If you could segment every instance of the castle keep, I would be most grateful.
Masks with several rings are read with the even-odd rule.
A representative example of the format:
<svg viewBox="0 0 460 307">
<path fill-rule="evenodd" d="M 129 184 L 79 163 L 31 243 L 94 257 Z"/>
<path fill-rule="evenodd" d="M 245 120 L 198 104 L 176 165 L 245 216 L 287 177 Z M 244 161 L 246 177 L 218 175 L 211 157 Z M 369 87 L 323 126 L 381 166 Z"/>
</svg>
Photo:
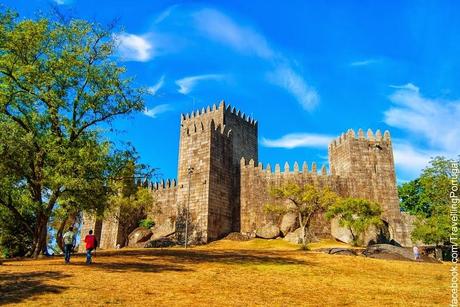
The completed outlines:
<svg viewBox="0 0 460 307">
<path fill-rule="evenodd" d="M 361 197 L 380 203 L 384 212 L 383 217 L 391 238 L 402 245 L 410 245 L 407 215 L 400 213 L 391 139 L 387 130 L 383 135 L 378 129 L 374 134 L 370 129 L 366 132 L 350 130 L 331 142 L 328 149 L 329 163 L 329 172 L 324 165 L 319 171 L 315 162 L 310 165 L 304 162 L 301 166 L 296 162 L 292 167 L 285 162 L 283 172 L 277 163 L 272 170 L 270 165 L 263 166 L 258 160 L 258 122 L 222 102 L 218 106 L 214 105 L 205 109 L 181 116 L 179 154 L 177 180 L 169 180 L 154 184 L 144 183 L 154 194 L 159 210 L 150 216 L 159 226 L 171 219 L 176 221 L 176 231 L 180 228 L 178 221 L 183 219 L 185 210 L 189 209 L 190 237 L 197 242 L 206 243 L 220 238 L 231 232 L 238 232 L 253 235 L 255 230 L 274 220 L 263 210 L 264 204 L 270 201 L 269 187 L 278 186 L 286 182 L 308 183 L 320 187 L 328 187 L 341 196 Z M 112 248 L 121 243 L 120 232 L 116 221 L 97 221 L 93 218 L 85 216 L 82 232 L 93 229 L 100 238 L 101 248 Z M 318 216 L 313 226 L 314 232 L 319 236 L 331 236 L 331 223 L 326 221 L 323 216 Z"/>
</svg>

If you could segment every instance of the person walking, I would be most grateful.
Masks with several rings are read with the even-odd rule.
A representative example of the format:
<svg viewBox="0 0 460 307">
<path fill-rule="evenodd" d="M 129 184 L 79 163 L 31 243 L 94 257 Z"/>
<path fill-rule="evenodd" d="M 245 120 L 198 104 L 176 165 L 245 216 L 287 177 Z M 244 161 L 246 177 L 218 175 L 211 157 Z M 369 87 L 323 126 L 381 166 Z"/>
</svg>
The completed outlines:
<svg viewBox="0 0 460 307">
<path fill-rule="evenodd" d="M 420 260 L 420 252 L 418 247 L 416 246 L 414 246 L 413 249 L 414 256 L 414 260 L 416 261 Z"/>
<path fill-rule="evenodd" d="M 95 250 L 96 250 L 97 244 L 98 243 L 95 236 L 93 234 L 93 230 L 90 230 L 88 236 L 87 234 L 84 240 L 84 241 L 86 244 L 86 264 L 88 264 L 88 265 L 92 263 L 92 251 Z"/>
<path fill-rule="evenodd" d="M 74 247 L 75 243 L 75 234 L 73 231 L 73 227 L 69 227 L 68 231 L 63 235 L 64 248 L 65 262 L 66 264 L 70 263 L 70 261 L 71 253 Z"/>
</svg>

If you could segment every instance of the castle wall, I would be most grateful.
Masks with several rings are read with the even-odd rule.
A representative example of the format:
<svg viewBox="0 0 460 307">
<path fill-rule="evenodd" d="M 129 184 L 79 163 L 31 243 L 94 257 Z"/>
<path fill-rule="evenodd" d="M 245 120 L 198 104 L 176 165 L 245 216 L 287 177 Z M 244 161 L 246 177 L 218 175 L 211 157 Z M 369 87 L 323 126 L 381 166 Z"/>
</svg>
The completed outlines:
<svg viewBox="0 0 460 307">
<path fill-rule="evenodd" d="M 100 242 L 99 247 L 103 249 L 108 249 L 115 248 L 119 243 L 121 247 L 124 244 L 121 230 L 117 216 L 118 212 L 113 212 L 108 216 L 104 218 L 102 225 Z"/>
<path fill-rule="evenodd" d="M 233 148 L 233 137 L 232 132 L 226 128 L 211 129 L 211 153 L 209 183 L 208 222 L 208 241 L 215 240 L 232 231 L 233 205 L 232 199 L 233 177 L 233 164 L 232 160 Z"/>
<path fill-rule="evenodd" d="M 166 182 L 162 181 L 151 186 L 152 191 L 155 203 L 154 209 L 150 212 L 147 213 L 147 218 L 153 220 L 156 225 L 161 225 L 165 223 L 169 217 L 175 219 L 178 213 L 177 210 L 177 185 L 175 180 L 167 180 Z"/>
<path fill-rule="evenodd" d="M 272 172 L 270 164 L 264 169 L 258 161 L 258 126 L 257 122 L 222 102 L 218 106 L 214 105 L 190 114 L 181 115 L 181 121 L 177 181 L 167 181 L 151 186 L 156 202 L 156 209 L 147 215 L 159 225 L 163 224 L 168 218 L 175 217 L 177 234 L 184 233 L 185 209 L 189 206 L 189 238 L 196 243 L 205 243 L 219 238 L 232 231 L 251 233 L 277 218 L 264 212 L 264 205 L 272 201 L 269 194 L 270 187 L 279 186 L 287 182 L 296 182 L 300 184 L 311 184 L 320 188 L 328 187 L 342 197 L 360 197 L 375 201 L 381 204 L 384 211 L 383 217 L 389 225 L 391 234 L 395 240 L 405 245 L 410 245 L 408 224 L 410 219 L 400 213 L 391 141 L 388 131 L 383 135 L 378 131 L 374 134 L 369 130 L 366 138 L 360 129 L 357 136 L 351 129 L 329 145 L 329 157 L 330 175 L 324 166 L 319 172 L 313 162 L 310 172 L 305 162 L 300 170 L 296 162 L 292 170 L 285 164 L 283 173 L 277 164 Z M 119 240 L 119 228 L 117 222 L 107 218 L 102 225 L 101 246 L 114 247 Z M 326 221 L 323 214 L 317 214 L 311 226 L 317 236 L 328 236 L 331 230 L 330 223 Z M 86 228 L 96 226 L 92 220 L 88 218 Z"/>
<path fill-rule="evenodd" d="M 360 129 L 356 138 L 354 131 L 350 130 L 339 138 L 331 143 L 329 147 L 329 156 L 332 174 L 344 177 L 350 178 L 350 196 L 369 199 L 380 203 L 384 212 L 384 217 L 390 219 L 398 217 L 400 213 L 392 148 L 391 139 L 387 131 L 383 137 L 378 130 L 375 135 L 369 128 L 366 139 L 362 130 Z"/>
<path fill-rule="evenodd" d="M 86 235 L 88 235 L 90 230 L 93 230 L 93 234 L 94 234 L 98 242 L 100 242 L 102 229 L 102 220 L 96 218 L 95 214 L 83 213 L 82 221 L 83 221 L 80 231 L 80 241 L 78 249 L 79 252 L 84 252 L 86 249 L 84 239 Z"/>
<path fill-rule="evenodd" d="M 176 225 L 178 232 L 185 233 L 185 224 L 186 210 L 189 209 L 189 220 L 190 224 L 189 233 L 191 233 L 193 238 L 205 242 L 207 241 L 207 230 L 208 218 L 207 214 L 208 208 L 209 190 L 208 188 L 209 182 L 211 151 L 211 145 L 209 141 L 211 137 L 211 133 L 210 124 L 200 122 L 197 124 L 193 123 L 189 126 L 184 125 L 181 130 L 179 152 L 178 179 L 179 185 L 177 189 L 177 198 L 178 218 L 184 221 Z"/>
<path fill-rule="evenodd" d="M 273 172 L 269 164 L 264 170 L 260 162 L 257 167 L 252 159 L 247 165 L 243 158 L 241 161 L 241 233 L 253 234 L 257 228 L 261 227 L 268 223 L 276 223 L 280 221 L 273 220 L 273 215 L 264 211 L 264 206 L 274 201 L 269 194 L 270 188 L 282 186 L 287 183 L 296 183 L 300 185 L 310 184 L 320 188 L 328 188 L 340 195 L 345 196 L 349 193 L 349 186 L 347 181 L 343 178 L 336 176 L 328 175 L 324 165 L 318 174 L 316 164 L 313 164 L 310 172 L 305 161 L 301 171 L 296 161 L 292 172 L 287 162 L 284 167 L 284 172 L 281 172 L 280 166 L 277 163 Z M 313 218 L 311 228 L 312 232 L 319 237 L 326 237 L 330 235 L 330 222 L 326 221 L 323 214 L 319 214 Z"/>
</svg>

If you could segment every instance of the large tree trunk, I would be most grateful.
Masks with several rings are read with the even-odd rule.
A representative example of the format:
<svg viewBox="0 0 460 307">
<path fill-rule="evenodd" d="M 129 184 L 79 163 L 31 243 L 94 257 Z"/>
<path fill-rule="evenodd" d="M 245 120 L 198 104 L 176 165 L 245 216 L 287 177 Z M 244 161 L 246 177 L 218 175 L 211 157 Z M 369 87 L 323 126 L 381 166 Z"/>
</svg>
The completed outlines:
<svg viewBox="0 0 460 307">
<path fill-rule="evenodd" d="M 62 251 L 64 251 L 63 234 L 65 228 L 68 220 L 70 218 L 66 217 L 61 223 L 57 231 L 56 236 L 56 242 L 58 246 L 61 250 Z"/>
<path fill-rule="evenodd" d="M 40 214 L 37 218 L 37 223 L 36 228 L 34 234 L 33 244 L 31 252 L 33 258 L 38 258 L 39 254 L 40 255 L 47 243 L 47 231 L 48 217 L 43 214 Z"/>
<path fill-rule="evenodd" d="M 65 251 L 64 250 L 63 233 L 68 226 L 74 226 L 76 222 L 77 217 L 78 213 L 69 213 L 67 217 L 62 221 L 57 231 L 56 236 L 56 242 L 61 250 L 61 251 Z"/>
</svg>

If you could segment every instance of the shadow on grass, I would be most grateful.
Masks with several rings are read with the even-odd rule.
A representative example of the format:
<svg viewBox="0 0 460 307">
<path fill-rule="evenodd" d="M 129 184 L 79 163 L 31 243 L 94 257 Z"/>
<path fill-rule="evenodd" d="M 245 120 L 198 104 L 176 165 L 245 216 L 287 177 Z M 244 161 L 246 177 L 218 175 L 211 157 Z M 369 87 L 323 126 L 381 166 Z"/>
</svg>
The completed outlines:
<svg viewBox="0 0 460 307">
<path fill-rule="evenodd" d="M 175 263 L 180 263 L 185 265 L 189 264 L 212 263 L 239 264 L 244 265 L 258 265 L 262 264 L 267 265 L 312 265 L 312 263 L 300 259 L 296 259 L 288 256 L 279 256 L 284 253 L 276 252 L 269 252 L 265 251 L 261 252 L 249 251 L 222 251 L 214 250 L 206 251 L 189 249 L 191 250 L 167 249 L 140 249 L 138 250 L 133 250 L 121 251 L 113 253 L 102 254 L 109 258 L 112 256 L 116 256 L 121 257 L 125 256 L 138 257 L 142 260 L 150 260 L 149 257 L 153 257 Z M 151 261 L 155 261 L 155 259 L 151 259 Z M 123 267 L 122 263 L 119 267 Z"/>
<path fill-rule="evenodd" d="M 105 271 L 119 273 L 124 272 L 128 273 L 133 272 L 160 273 L 165 271 L 178 272 L 188 272 L 194 270 L 187 269 L 182 266 L 173 265 L 157 264 L 150 262 L 130 261 L 132 262 L 111 262 L 109 257 L 107 258 L 96 262 L 88 266 L 89 267 L 97 269 L 101 269 Z M 85 263 L 81 265 L 87 266 Z M 106 260 L 109 259 L 109 261 Z"/>
<path fill-rule="evenodd" d="M 18 273 L 1 272 L 0 277 L 0 305 L 6 304 L 17 303 L 29 298 L 43 294 L 50 293 L 58 294 L 65 290 L 68 287 L 44 284 L 44 281 L 54 279 L 61 279 L 71 276 L 60 272 L 44 271 L 40 272 Z"/>
</svg>

